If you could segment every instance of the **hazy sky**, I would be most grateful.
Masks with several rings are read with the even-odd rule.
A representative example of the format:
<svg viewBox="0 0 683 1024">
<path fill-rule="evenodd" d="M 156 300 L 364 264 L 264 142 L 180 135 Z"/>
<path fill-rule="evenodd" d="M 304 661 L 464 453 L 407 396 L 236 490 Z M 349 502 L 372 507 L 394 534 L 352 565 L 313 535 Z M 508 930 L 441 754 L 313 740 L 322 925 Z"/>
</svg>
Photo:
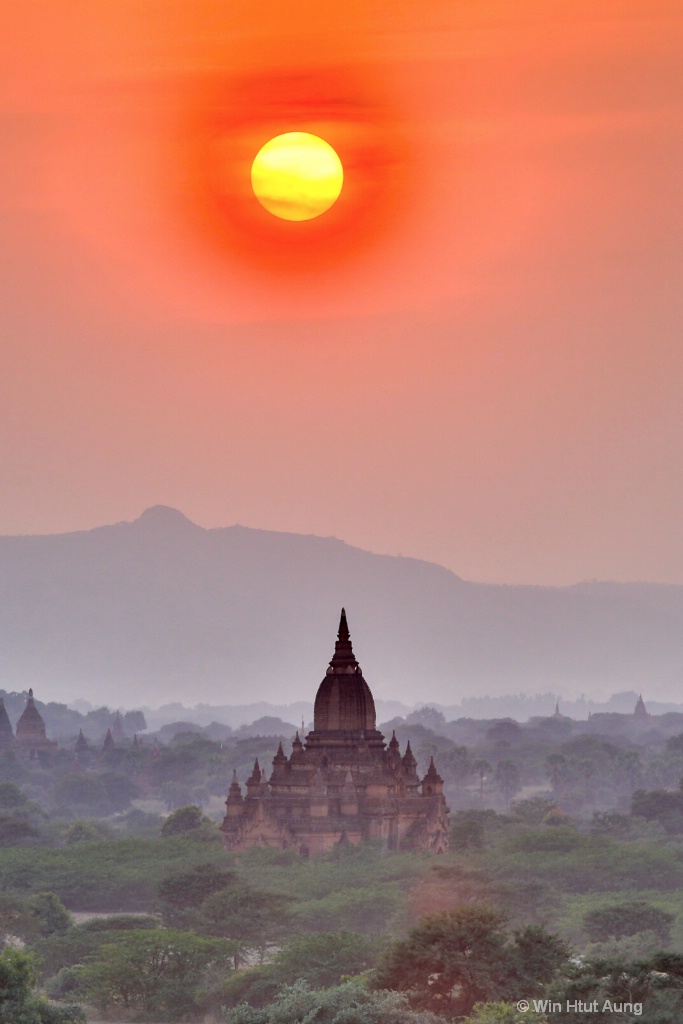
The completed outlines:
<svg viewBox="0 0 683 1024">
<path fill-rule="evenodd" d="M 242 525 L 340 537 L 370 550 L 430 558 L 473 580 L 562 584 L 589 578 L 683 582 L 683 189 L 683 13 L 679 0 L 325 0 L 111 0 L 21 0 L 0 12 L 0 495 L 0 533 L 61 532 L 137 517 L 147 505 L 168 503 L 203 526 Z M 334 210 L 306 226 L 276 220 L 255 204 L 244 177 L 252 155 L 273 133 L 313 128 L 336 145 L 345 166 L 345 188 Z"/>
</svg>

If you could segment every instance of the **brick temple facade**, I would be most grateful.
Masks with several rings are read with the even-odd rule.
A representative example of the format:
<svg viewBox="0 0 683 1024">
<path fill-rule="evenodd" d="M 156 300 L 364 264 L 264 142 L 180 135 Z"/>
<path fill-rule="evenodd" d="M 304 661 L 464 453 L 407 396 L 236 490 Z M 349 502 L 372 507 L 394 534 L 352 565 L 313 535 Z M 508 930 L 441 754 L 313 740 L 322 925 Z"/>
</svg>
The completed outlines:
<svg viewBox="0 0 683 1024">
<path fill-rule="evenodd" d="M 343 608 L 334 654 L 314 701 L 314 729 L 302 740 L 297 732 L 288 757 L 279 745 L 269 778 L 256 761 L 244 795 L 235 772 L 230 786 L 222 829 L 226 850 L 244 850 L 256 845 L 296 850 L 305 856 L 328 851 L 340 843 L 358 844 L 364 841 L 380 841 L 387 850 L 420 850 L 438 853 L 447 850 L 449 830 L 443 784 L 432 759 L 425 775 L 420 780 L 409 742 L 402 756 L 395 734 L 388 744 L 377 728 L 373 697 L 353 652 L 346 617 Z"/>
</svg>

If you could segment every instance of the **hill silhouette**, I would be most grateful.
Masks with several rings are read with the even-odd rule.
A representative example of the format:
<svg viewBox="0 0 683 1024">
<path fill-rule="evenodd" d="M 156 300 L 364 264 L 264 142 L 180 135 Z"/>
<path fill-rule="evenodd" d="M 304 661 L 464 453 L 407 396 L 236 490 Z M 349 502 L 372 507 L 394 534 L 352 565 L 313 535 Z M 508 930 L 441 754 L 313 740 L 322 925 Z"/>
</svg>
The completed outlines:
<svg viewBox="0 0 683 1024">
<path fill-rule="evenodd" d="M 135 520 L 62 535 L 0 537 L 0 686 L 8 690 L 34 687 L 43 699 L 70 699 L 75 696 L 130 705 L 170 701 L 228 703 L 310 701 L 330 657 L 341 605 L 347 608 L 354 647 L 376 697 L 413 704 L 420 700 L 456 704 L 464 696 L 552 690 L 566 695 L 634 689 L 662 699 L 677 698 L 683 671 L 683 587 L 640 583 L 584 583 L 570 587 L 499 586 L 465 581 L 443 567 L 414 559 L 373 554 L 333 539 L 236 527 L 202 529 L 176 510 L 156 505 Z"/>
</svg>

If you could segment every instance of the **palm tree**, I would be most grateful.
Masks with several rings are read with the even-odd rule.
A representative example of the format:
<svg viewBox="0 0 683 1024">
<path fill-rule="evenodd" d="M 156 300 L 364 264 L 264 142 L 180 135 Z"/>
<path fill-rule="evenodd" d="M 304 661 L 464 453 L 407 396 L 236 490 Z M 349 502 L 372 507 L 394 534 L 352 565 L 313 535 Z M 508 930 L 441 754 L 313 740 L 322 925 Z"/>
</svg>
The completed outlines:
<svg viewBox="0 0 683 1024">
<path fill-rule="evenodd" d="M 503 796 L 505 803 L 505 810 L 508 811 L 511 797 L 520 789 L 519 770 L 518 765 L 512 761 L 506 760 L 498 763 L 495 772 L 495 780 Z"/>
<path fill-rule="evenodd" d="M 471 767 L 472 773 L 479 776 L 480 786 L 480 802 L 483 806 L 483 784 L 485 776 L 491 773 L 492 769 L 492 766 L 489 761 L 483 758 L 473 760 Z"/>
</svg>

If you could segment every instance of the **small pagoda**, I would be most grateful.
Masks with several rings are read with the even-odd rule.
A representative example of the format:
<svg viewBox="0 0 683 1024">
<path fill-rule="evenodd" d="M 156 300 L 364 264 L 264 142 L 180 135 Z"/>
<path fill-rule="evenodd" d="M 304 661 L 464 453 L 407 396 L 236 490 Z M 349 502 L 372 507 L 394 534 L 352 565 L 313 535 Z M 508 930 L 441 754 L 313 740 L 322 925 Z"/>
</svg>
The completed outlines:
<svg viewBox="0 0 683 1024">
<path fill-rule="evenodd" d="M 46 735 L 45 723 L 35 703 L 32 689 L 29 689 L 26 706 L 16 724 L 16 742 L 18 747 L 32 757 L 42 751 L 52 751 L 57 749 L 58 744 L 54 741 L 49 740 Z"/>
</svg>

